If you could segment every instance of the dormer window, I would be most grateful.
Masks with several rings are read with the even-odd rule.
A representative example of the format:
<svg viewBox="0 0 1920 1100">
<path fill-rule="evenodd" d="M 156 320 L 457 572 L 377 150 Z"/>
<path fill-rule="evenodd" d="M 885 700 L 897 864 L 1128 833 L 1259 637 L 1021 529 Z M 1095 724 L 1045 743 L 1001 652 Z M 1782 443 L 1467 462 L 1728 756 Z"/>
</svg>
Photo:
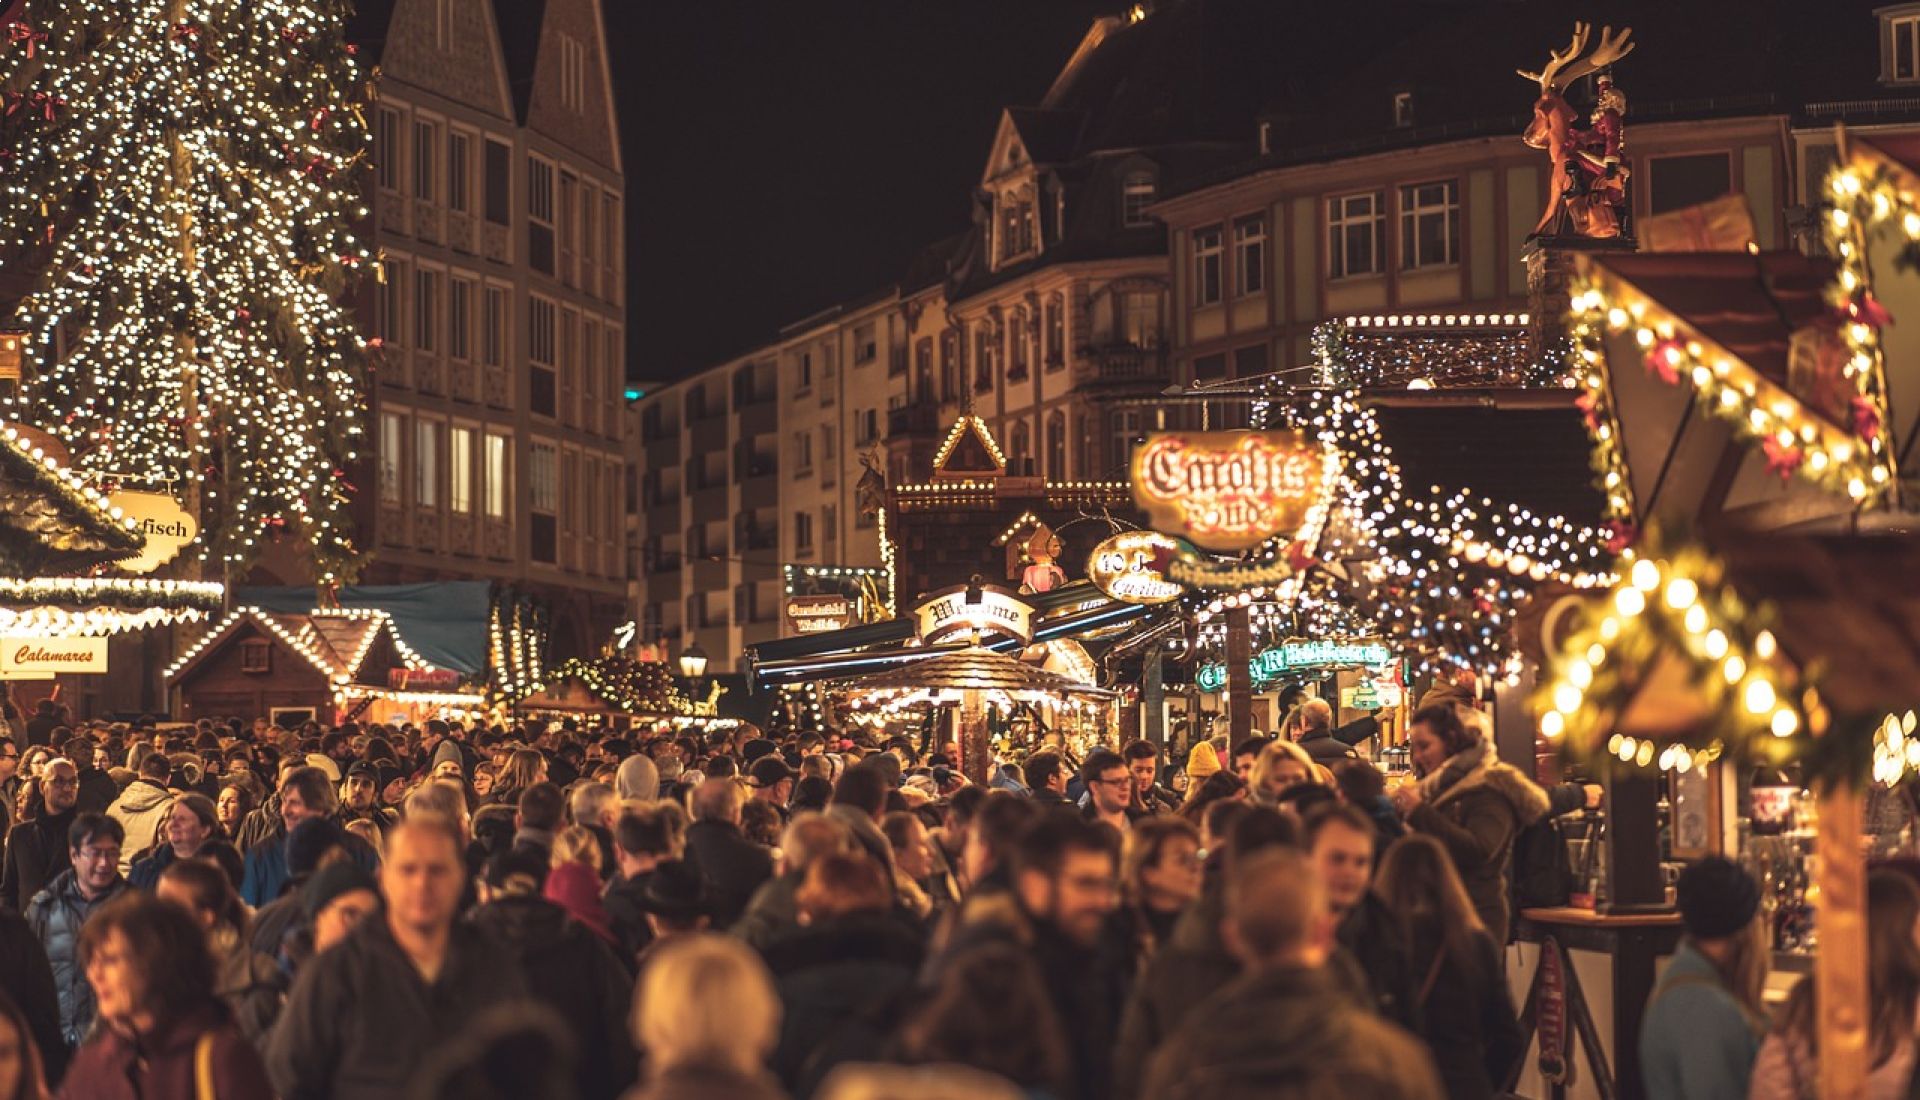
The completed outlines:
<svg viewBox="0 0 1920 1100">
<path fill-rule="evenodd" d="M 1127 227 L 1145 226 L 1152 222 L 1145 209 L 1157 199 L 1157 185 L 1154 177 L 1150 172 L 1130 172 L 1124 179 L 1122 187 L 1122 203 L 1123 225 Z"/>
<path fill-rule="evenodd" d="M 1005 194 L 999 200 L 999 259 L 1003 264 L 1035 250 L 1035 217 L 1030 194 Z"/>
<path fill-rule="evenodd" d="M 1881 9 L 1877 12 L 1881 22 L 1882 65 L 1881 82 L 1888 84 L 1920 84 L 1920 4 L 1908 3 Z"/>
<path fill-rule="evenodd" d="M 1411 128 L 1414 124 L 1414 108 L 1413 93 L 1409 91 L 1396 92 L 1393 99 L 1393 119 L 1395 128 Z"/>
</svg>

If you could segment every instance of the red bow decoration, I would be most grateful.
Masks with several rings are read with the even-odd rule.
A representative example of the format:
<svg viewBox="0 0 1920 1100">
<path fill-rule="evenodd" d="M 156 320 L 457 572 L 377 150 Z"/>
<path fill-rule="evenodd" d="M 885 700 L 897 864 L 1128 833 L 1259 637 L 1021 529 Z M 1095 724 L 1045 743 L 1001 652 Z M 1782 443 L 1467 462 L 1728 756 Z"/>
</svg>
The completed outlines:
<svg viewBox="0 0 1920 1100">
<path fill-rule="evenodd" d="M 1872 399 L 1864 395 L 1856 395 L 1851 400 L 1850 405 L 1852 426 L 1856 435 L 1863 439 L 1871 441 L 1879 435 L 1881 424 L 1881 419 L 1878 407 Z"/>
<path fill-rule="evenodd" d="M 195 50 L 200 49 L 202 31 L 200 27 L 194 24 L 186 22 L 182 22 L 172 26 L 171 35 L 172 40 L 186 42 Z"/>
<path fill-rule="evenodd" d="M 1804 453 L 1797 445 L 1781 444 L 1774 438 L 1770 437 L 1763 441 L 1763 450 L 1766 456 L 1769 472 L 1778 474 L 1783 481 L 1788 480 L 1792 474 L 1804 461 Z"/>
<path fill-rule="evenodd" d="M 1891 315 L 1870 292 L 1862 288 L 1847 304 L 1845 310 L 1848 320 L 1866 324 L 1878 330 L 1893 323 Z"/>
<path fill-rule="evenodd" d="M 320 108 L 313 113 L 310 122 L 310 128 L 315 131 L 319 131 L 327 119 L 330 115 L 330 109 L 326 108 Z"/>
<path fill-rule="evenodd" d="M 1677 384 L 1679 377 L 1679 369 L 1685 358 L 1686 352 L 1684 343 L 1676 338 L 1670 338 L 1660 341 L 1650 348 L 1644 361 L 1648 370 L 1657 374 L 1667 384 Z"/>
<path fill-rule="evenodd" d="M 38 43 L 47 41 L 49 35 L 45 32 L 35 31 L 30 24 L 23 22 L 13 24 L 7 28 L 8 41 L 14 44 L 24 44 L 27 59 L 33 59 L 36 55 Z"/>
<path fill-rule="evenodd" d="M 1316 560 L 1306 547 L 1304 541 L 1296 541 L 1288 545 L 1286 552 L 1286 559 L 1290 567 L 1296 572 L 1305 572 Z"/>
<path fill-rule="evenodd" d="M 1590 434 L 1597 433 L 1601 425 L 1598 410 L 1598 403 L 1592 392 L 1580 394 L 1575 403 L 1577 408 L 1581 411 L 1586 427 Z"/>
<path fill-rule="evenodd" d="M 1603 525 L 1602 530 L 1607 536 L 1604 544 L 1609 552 L 1617 555 L 1632 544 L 1637 535 L 1637 531 L 1633 524 L 1615 520 Z"/>
</svg>

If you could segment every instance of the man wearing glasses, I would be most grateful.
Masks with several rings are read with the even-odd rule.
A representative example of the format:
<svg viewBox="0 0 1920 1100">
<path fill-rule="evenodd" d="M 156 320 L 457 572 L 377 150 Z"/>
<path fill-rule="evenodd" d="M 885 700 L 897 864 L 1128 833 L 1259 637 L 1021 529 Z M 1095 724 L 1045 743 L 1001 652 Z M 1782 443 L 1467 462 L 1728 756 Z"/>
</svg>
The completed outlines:
<svg viewBox="0 0 1920 1100">
<path fill-rule="evenodd" d="M 46 950 L 53 972 L 59 1002 L 62 1031 L 70 1047 L 76 1047 L 84 1040 L 96 1016 L 95 994 L 79 961 L 78 942 L 82 926 L 98 908 L 128 887 L 119 870 L 124 831 L 119 822 L 102 814 L 88 813 L 77 816 L 68 832 L 71 866 L 32 899 L 26 913 L 28 924 Z"/>
<path fill-rule="evenodd" d="M 1087 792 L 1087 798 L 1083 813 L 1086 818 L 1110 825 L 1124 835 L 1130 827 L 1130 812 L 1133 807 L 1135 781 L 1124 759 L 1111 749 L 1099 748 L 1088 754 L 1082 773 Z"/>
<path fill-rule="evenodd" d="M 58 757 L 47 763 L 35 793 L 29 796 L 24 819 L 7 834 L 4 864 L 0 869 L 0 903 L 23 913 L 31 899 L 71 865 L 67 833 L 75 819 L 80 775 L 71 761 Z"/>
</svg>

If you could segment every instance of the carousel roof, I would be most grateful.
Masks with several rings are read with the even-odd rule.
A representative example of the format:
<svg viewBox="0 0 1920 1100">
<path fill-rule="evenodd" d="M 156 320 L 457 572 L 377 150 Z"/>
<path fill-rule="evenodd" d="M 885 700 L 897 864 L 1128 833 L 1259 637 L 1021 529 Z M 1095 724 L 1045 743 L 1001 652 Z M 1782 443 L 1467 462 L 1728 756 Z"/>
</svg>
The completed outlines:
<svg viewBox="0 0 1920 1100">
<path fill-rule="evenodd" d="M 1033 694 L 1110 696 L 1114 693 L 1022 662 L 1015 658 L 976 645 L 962 651 L 940 654 L 910 665 L 839 682 L 839 686 L 864 692 L 886 692 L 890 691 L 942 693 L 973 690 Z"/>
</svg>

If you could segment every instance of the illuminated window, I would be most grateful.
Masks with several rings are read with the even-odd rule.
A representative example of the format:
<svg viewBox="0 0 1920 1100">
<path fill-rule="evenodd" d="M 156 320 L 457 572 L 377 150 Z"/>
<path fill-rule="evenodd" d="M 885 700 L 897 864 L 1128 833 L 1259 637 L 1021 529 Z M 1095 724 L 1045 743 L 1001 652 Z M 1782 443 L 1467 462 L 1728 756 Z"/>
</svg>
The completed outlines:
<svg viewBox="0 0 1920 1100">
<path fill-rule="evenodd" d="M 469 515 L 473 508 L 473 496 L 474 428 L 455 425 L 451 430 L 449 438 L 448 471 L 448 501 L 450 509 L 456 514 Z"/>
<path fill-rule="evenodd" d="M 487 518 L 494 520 L 504 520 L 508 513 L 508 504 L 511 494 L 508 451 L 509 442 L 506 436 L 490 433 L 486 437 L 485 472 L 485 509 Z"/>
<path fill-rule="evenodd" d="M 414 459 L 414 505 L 419 508 L 437 508 L 439 501 L 439 466 L 442 428 L 439 423 L 423 419 L 416 422 L 416 443 Z"/>
<path fill-rule="evenodd" d="M 1238 221 L 1234 226 L 1235 268 L 1235 294 L 1246 297 L 1263 291 L 1267 248 L 1267 224 L 1265 218 L 1256 216 Z"/>
<path fill-rule="evenodd" d="M 1122 188 L 1122 202 L 1123 224 L 1128 227 L 1146 226 L 1152 223 L 1152 219 L 1146 212 L 1146 207 L 1152 204 L 1157 196 L 1157 189 L 1153 174 L 1145 172 L 1136 172 L 1127 175 Z"/>
</svg>

